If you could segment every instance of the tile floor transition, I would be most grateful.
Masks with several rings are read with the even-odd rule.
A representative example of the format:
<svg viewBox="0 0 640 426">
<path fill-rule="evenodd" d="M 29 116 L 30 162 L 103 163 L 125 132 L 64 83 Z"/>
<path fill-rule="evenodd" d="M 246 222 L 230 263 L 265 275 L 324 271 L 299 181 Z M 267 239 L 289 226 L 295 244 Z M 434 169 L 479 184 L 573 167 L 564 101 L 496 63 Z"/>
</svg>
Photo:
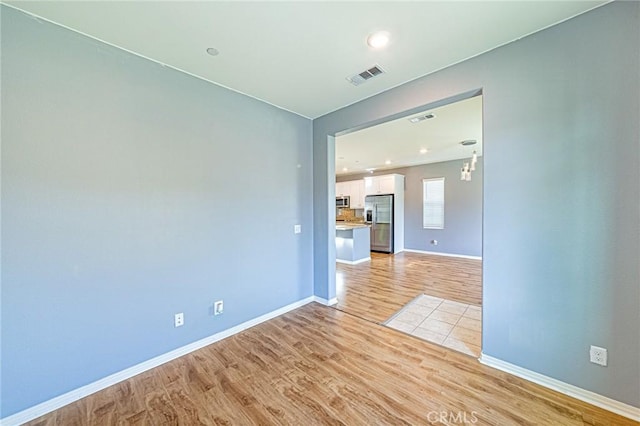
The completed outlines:
<svg viewBox="0 0 640 426">
<path fill-rule="evenodd" d="M 417 297 L 406 305 L 383 324 L 387 326 L 414 336 L 458 351 L 476 357 L 480 357 L 481 345 L 481 307 L 452 301 L 423 294 Z"/>
</svg>

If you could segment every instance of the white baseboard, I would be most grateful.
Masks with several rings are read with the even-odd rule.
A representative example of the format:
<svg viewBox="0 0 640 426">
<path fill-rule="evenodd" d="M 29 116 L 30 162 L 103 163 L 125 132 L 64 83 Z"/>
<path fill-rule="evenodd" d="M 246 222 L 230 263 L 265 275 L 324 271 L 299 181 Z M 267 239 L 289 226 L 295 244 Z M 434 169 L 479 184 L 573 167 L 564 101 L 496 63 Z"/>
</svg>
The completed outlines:
<svg viewBox="0 0 640 426">
<path fill-rule="evenodd" d="M 640 421 L 640 408 L 629 405 L 598 394 L 529 370 L 487 355 L 481 354 L 479 361 L 483 364 L 497 369 L 519 377 L 593 405 L 636 421 Z"/>
<path fill-rule="evenodd" d="M 76 389 L 0 420 L 0 426 L 7 426 L 20 425 L 78 400 L 127 379 L 206 346 L 226 338 L 312 302 L 316 301 L 326 304 L 330 302 L 315 296 L 311 296 L 283 307 L 210 336 L 161 355 L 121 371 L 89 384 Z M 337 304 L 337 299 L 333 299 Z"/>
<path fill-rule="evenodd" d="M 356 261 L 350 261 L 338 259 L 336 259 L 336 262 L 345 264 L 354 265 L 369 261 L 371 261 L 371 257 L 367 257 Z"/>
<path fill-rule="evenodd" d="M 333 306 L 337 304 L 338 302 L 337 298 L 327 299 L 321 298 L 317 296 L 313 296 L 313 301 L 322 304 L 326 306 Z"/>
<path fill-rule="evenodd" d="M 448 253 L 436 252 L 420 250 L 410 249 L 405 248 L 404 250 L 405 252 L 418 253 L 432 255 L 451 257 L 462 258 L 476 260 L 482 260 L 482 256 L 474 256 L 458 254 Z"/>
</svg>

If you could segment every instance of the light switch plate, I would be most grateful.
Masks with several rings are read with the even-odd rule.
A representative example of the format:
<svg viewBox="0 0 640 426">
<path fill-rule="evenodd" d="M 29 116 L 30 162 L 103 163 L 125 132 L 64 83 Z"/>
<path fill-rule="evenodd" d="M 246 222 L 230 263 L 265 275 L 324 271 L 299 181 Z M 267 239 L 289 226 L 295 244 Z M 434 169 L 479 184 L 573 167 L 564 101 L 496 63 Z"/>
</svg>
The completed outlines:
<svg viewBox="0 0 640 426">
<path fill-rule="evenodd" d="M 300 234 L 301 232 L 301 225 L 297 224 L 298 225 L 294 225 L 294 233 L 296 234 Z"/>
<path fill-rule="evenodd" d="M 214 302 L 214 316 L 216 316 L 222 314 L 224 311 L 223 299 L 218 301 Z"/>
</svg>

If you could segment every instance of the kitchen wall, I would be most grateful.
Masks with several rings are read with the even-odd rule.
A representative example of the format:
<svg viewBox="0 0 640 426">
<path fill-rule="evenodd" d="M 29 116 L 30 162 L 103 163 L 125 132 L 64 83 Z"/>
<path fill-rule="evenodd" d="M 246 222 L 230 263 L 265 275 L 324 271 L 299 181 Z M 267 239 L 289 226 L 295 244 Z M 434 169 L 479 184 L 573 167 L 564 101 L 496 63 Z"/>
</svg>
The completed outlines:
<svg viewBox="0 0 640 426">
<path fill-rule="evenodd" d="M 336 177 L 336 181 L 345 181 L 361 179 L 367 176 L 374 176 L 395 173 L 405 176 L 405 248 L 409 249 L 448 254 L 482 257 L 482 157 L 478 157 L 476 171 L 472 172 L 472 182 L 460 181 L 460 170 L 462 166 L 462 160 L 450 161 L 395 169 L 374 171 L 374 173 L 344 175 Z M 445 177 L 445 229 L 424 229 L 422 220 L 423 208 L 423 179 Z M 438 241 L 437 246 L 430 243 L 434 239 Z"/>
<path fill-rule="evenodd" d="M 483 248 L 483 352 L 487 355 L 640 408 L 640 336 L 638 329 L 640 306 L 640 168 L 640 48 L 640 2 L 612 2 L 576 18 L 314 120 L 314 203 L 315 293 L 328 298 L 335 296 L 335 268 L 323 253 L 331 254 L 331 210 L 326 207 L 333 194 L 334 158 L 334 135 L 370 126 L 409 113 L 451 102 L 483 92 L 484 187 Z M 608 348 L 609 365 L 605 368 L 589 363 L 590 344 Z"/>
<path fill-rule="evenodd" d="M 1 29 L 2 96 L 1 147 L 1 247 L 2 418 L 124 369 L 312 295 L 312 184 L 311 121 L 138 57 L 2 6 Z M 214 318 L 211 314 L 212 303 L 223 298 L 226 312 Z M 174 329 L 173 316 L 183 311 L 186 325 Z M 293 235 L 294 224 L 302 224 L 302 234 Z"/>
</svg>

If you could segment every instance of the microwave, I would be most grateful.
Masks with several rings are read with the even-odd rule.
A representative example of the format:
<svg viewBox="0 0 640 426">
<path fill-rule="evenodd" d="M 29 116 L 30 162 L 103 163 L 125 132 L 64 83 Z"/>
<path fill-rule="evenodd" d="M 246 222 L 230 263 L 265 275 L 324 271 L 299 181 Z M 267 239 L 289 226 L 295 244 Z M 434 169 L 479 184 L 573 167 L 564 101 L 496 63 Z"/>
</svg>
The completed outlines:
<svg viewBox="0 0 640 426">
<path fill-rule="evenodd" d="M 348 196 L 340 196 L 336 197 L 336 207 L 339 208 L 349 208 L 350 206 L 350 197 Z"/>
</svg>

